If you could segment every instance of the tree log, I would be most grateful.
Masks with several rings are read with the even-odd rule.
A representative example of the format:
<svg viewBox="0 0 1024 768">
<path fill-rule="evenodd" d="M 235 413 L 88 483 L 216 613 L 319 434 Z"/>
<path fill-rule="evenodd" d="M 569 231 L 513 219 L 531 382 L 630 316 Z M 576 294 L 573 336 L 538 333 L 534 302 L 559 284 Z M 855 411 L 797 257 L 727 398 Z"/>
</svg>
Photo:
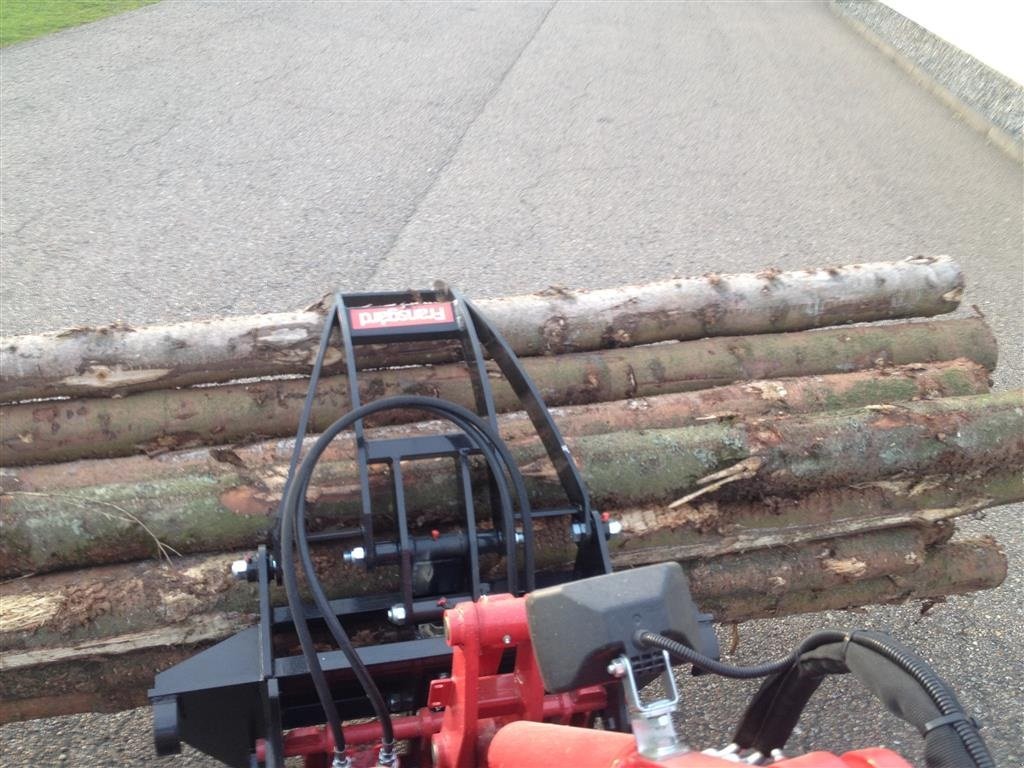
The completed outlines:
<svg viewBox="0 0 1024 768">
<path fill-rule="evenodd" d="M 193 615 L 174 626 L 121 634 L 80 642 L 66 640 L 58 647 L 4 652 L 0 659 L 0 723 L 84 711 L 109 711 L 142 705 L 154 674 L 252 622 L 251 614 L 214 613 Z M 998 546 L 990 539 L 939 544 L 925 549 L 923 559 L 895 573 L 858 579 L 856 565 L 844 575 L 836 575 L 841 566 L 829 567 L 830 556 L 817 551 L 802 580 L 803 590 L 773 592 L 761 573 L 747 565 L 735 569 L 736 579 L 711 579 L 705 589 L 693 573 L 694 596 L 702 610 L 712 610 L 720 620 L 730 621 L 926 598 L 937 598 L 998 586 L 1006 576 L 1006 560 Z M 725 560 L 715 566 L 728 571 Z"/>
<path fill-rule="evenodd" d="M 1021 390 L 1004 393 L 876 406 L 830 414 L 750 419 L 689 427 L 566 438 L 598 508 L 607 509 L 666 503 L 697 491 L 704 496 L 726 482 L 730 483 L 713 498 L 797 494 L 824 487 L 838 487 L 906 475 L 966 474 L 999 468 L 1013 472 L 1024 468 L 1024 407 Z M 265 539 L 273 521 L 287 469 L 280 464 L 241 466 L 224 462 L 219 469 L 142 482 L 80 487 L 63 491 L 11 490 L 0 496 L 0 511 L 6 535 L 0 540 L 0 560 L 4 576 L 143 558 L 153 553 L 156 539 L 182 553 L 250 546 Z M 446 461 L 414 461 L 403 470 L 414 533 L 454 520 L 455 481 Z M 351 461 L 335 461 L 318 466 L 310 499 L 316 524 L 353 519 L 361 511 L 356 470 Z M 536 505 L 565 503 L 539 440 L 523 440 L 511 447 Z M 390 482 L 383 465 L 375 465 L 370 479 L 377 492 L 376 514 L 383 523 L 390 515 L 385 501 Z"/>
<path fill-rule="evenodd" d="M 726 599 L 706 596 L 700 603 L 702 610 L 712 612 L 719 621 L 736 621 L 851 608 L 875 604 L 901 603 L 914 599 L 941 599 L 949 596 L 998 587 L 1006 579 L 1007 561 L 998 544 L 988 536 L 981 539 L 950 542 L 928 551 L 924 562 L 920 568 L 908 574 L 898 574 L 850 582 L 837 587 L 784 592 L 775 596 L 766 591 L 730 596 Z"/>
<path fill-rule="evenodd" d="M 194 616 L 209 613 L 250 613 L 255 609 L 253 585 L 233 580 L 227 566 L 244 553 L 218 553 L 160 561 L 154 560 L 46 574 L 8 581 L 0 586 L 0 606 L 4 607 L 0 628 L 0 646 L 9 650 L 56 646 L 68 641 L 80 642 L 178 624 Z M 853 517 L 831 525 L 800 517 L 805 529 L 790 537 L 793 526 L 784 523 L 773 529 L 760 519 L 760 540 L 730 543 L 711 535 L 706 547 L 695 541 L 704 522 L 682 514 L 654 515 L 648 510 L 628 510 L 615 513 L 627 532 L 609 541 L 615 567 L 629 567 L 667 560 L 742 563 L 784 576 L 801 562 L 799 552 L 820 552 L 831 547 L 837 560 L 857 560 L 864 563 L 864 573 L 885 573 L 917 565 L 924 548 L 948 536 L 953 527 L 927 507 L 915 509 L 908 504 L 891 522 L 857 509 L 863 521 Z M 362 569 L 344 564 L 336 547 L 316 548 L 314 559 L 324 586 L 334 598 L 398 591 L 397 568 Z M 576 550 L 565 525 L 541 522 L 538 527 L 538 567 L 554 570 L 574 561 Z M 876 558 L 863 542 L 886 542 Z M 812 548 L 809 543 L 829 539 L 843 542 Z M 785 589 L 800 589 L 799 579 L 787 578 Z M 900 552 L 897 559 L 885 553 Z M 275 592 L 280 603 L 284 593 Z"/>
<path fill-rule="evenodd" d="M 611 511 L 612 517 L 623 525 L 623 535 L 611 538 L 609 545 L 617 568 L 670 560 L 696 560 L 769 548 L 788 553 L 789 548 L 809 542 L 850 536 L 893 527 L 930 526 L 933 531 L 948 530 L 948 520 L 987 508 L 1024 500 L 1024 473 L 998 470 L 981 476 L 940 476 L 866 483 L 854 488 L 828 488 L 797 497 L 771 497 L 749 501 L 704 501 L 674 509 L 651 507 Z M 154 560 L 14 579 L 0 585 L 0 648 L 19 649 L 56 644 L 62 639 L 77 642 L 180 622 L 197 612 L 245 613 L 251 611 L 249 589 L 228 577 L 226 563 L 239 555 L 219 554 L 172 559 L 170 563 Z M 345 568 L 339 561 L 336 549 L 316 558 L 322 576 L 334 585 L 339 596 L 392 589 L 394 570 L 380 569 L 370 574 Z M 575 547 L 564 525 L 540 523 L 536 536 L 542 564 L 552 566 L 572 560 Z"/>
<path fill-rule="evenodd" d="M 982 477 L 933 477 L 918 481 L 884 481 L 856 488 L 827 489 L 796 498 L 745 502 L 712 502 L 671 510 L 656 507 L 611 512 L 623 525 L 623 535 L 612 538 L 609 543 L 616 566 L 627 567 L 668 560 L 695 560 L 774 547 L 788 553 L 790 547 L 824 539 L 853 536 L 891 527 L 917 526 L 943 532 L 952 517 L 1024 498 L 1024 478 L 1018 473 L 998 472 Z M 0 646 L 11 649 L 59 644 L 61 638 L 80 641 L 180 622 L 198 612 L 250 612 L 250 588 L 229 579 L 226 564 L 239 555 L 218 554 L 174 559 L 168 565 L 158 560 L 61 572 L 13 580 L 0 585 Z M 395 571 L 381 568 L 370 573 L 344 567 L 335 548 L 315 557 L 323 578 L 339 596 L 385 591 L 394 587 Z M 551 524 L 538 527 L 537 543 L 541 563 L 551 567 L 573 560 L 574 546 L 564 525 Z"/>
<path fill-rule="evenodd" d="M 755 274 L 720 275 L 668 280 L 646 285 L 591 291 L 549 290 L 538 294 L 480 301 L 478 305 L 521 356 L 552 354 L 709 336 L 785 332 L 849 323 L 940 314 L 957 308 L 964 288 L 960 267 L 948 257 L 939 256 L 788 273 L 771 269 Z M 119 324 L 102 327 L 79 327 L 51 333 L 4 338 L 0 347 L 0 402 L 58 396 L 98 396 L 278 374 L 308 373 L 320 334 L 324 306 L 313 310 L 135 328 Z M 449 347 L 417 345 L 399 358 L 394 351 L 367 350 L 361 357 L 366 367 L 448 361 L 453 359 Z"/>
<path fill-rule="evenodd" d="M 1024 500 L 1024 472 L 996 470 L 987 474 L 967 476 L 933 476 L 862 483 L 854 487 L 821 489 L 801 496 L 774 496 L 742 501 L 699 500 L 677 508 L 647 507 L 612 512 L 623 525 L 623 534 L 612 541 L 617 566 L 633 566 L 656 560 L 686 560 L 773 547 L 783 548 L 805 542 L 900 526 L 942 524 L 962 515 Z"/>
<path fill-rule="evenodd" d="M 743 417 L 823 412 L 880 403 L 988 393 L 988 371 L 983 367 L 966 359 L 946 363 L 922 364 L 801 378 L 751 381 L 689 392 L 550 409 L 562 433 L 574 436 L 686 426 Z M 17 470 L 0 470 L 0 486 L 3 490 L 52 491 L 91 485 L 150 481 L 194 471 L 217 471 L 225 461 L 241 466 L 290 461 L 294 440 L 271 440 L 236 446 L 162 453 L 110 462 L 25 466 Z M 446 433 L 452 429 L 448 422 L 430 421 L 374 428 L 366 433 L 370 440 Z M 503 439 L 511 443 L 534 437 L 535 431 L 524 411 L 500 415 L 497 426 Z M 355 450 L 350 440 L 335 440 L 324 455 L 324 461 L 355 460 Z M 309 437 L 305 445 L 310 446 L 315 438 Z"/>
<path fill-rule="evenodd" d="M 967 319 L 743 337 L 726 337 L 583 354 L 525 358 L 522 362 L 549 406 L 574 405 L 704 389 L 752 379 L 830 375 L 894 365 L 923 364 L 964 358 L 992 370 L 996 360 L 995 339 L 982 319 Z M 110 457 L 210 444 L 218 444 L 294 434 L 309 383 L 304 380 L 276 380 L 267 382 L 141 393 L 120 398 L 50 401 L 4 406 L 0 423 L 0 464 L 6 466 L 63 461 L 84 457 Z M 363 400 L 411 394 L 436 396 L 473 407 L 472 390 L 467 369 L 461 363 L 431 367 L 414 367 L 372 372 L 362 376 Z M 312 416 L 313 429 L 320 431 L 349 409 L 346 377 L 336 376 L 321 381 Z M 498 411 L 516 411 L 522 406 L 508 384 L 494 370 L 493 387 Z M 423 414 L 404 412 L 389 414 L 383 424 L 415 420 Z"/>
</svg>

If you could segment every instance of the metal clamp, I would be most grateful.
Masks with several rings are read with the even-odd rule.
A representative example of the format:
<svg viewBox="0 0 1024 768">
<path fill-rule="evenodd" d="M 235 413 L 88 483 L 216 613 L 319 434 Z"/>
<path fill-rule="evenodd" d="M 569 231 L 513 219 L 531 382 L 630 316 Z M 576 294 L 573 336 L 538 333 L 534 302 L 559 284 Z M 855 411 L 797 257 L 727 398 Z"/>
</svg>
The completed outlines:
<svg viewBox="0 0 1024 768">
<path fill-rule="evenodd" d="M 609 674 L 623 679 L 632 730 L 636 738 L 638 752 L 649 759 L 658 760 L 690 751 L 687 745 L 680 740 L 676 732 L 672 716 L 678 709 L 679 695 L 672 669 L 669 654 L 663 650 L 661 655 L 662 667 L 661 678 L 663 689 L 669 693 L 668 697 L 645 703 L 642 699 L 632 664 L 627 656 L 616 657 L 608 667 Z"/>
</svg>

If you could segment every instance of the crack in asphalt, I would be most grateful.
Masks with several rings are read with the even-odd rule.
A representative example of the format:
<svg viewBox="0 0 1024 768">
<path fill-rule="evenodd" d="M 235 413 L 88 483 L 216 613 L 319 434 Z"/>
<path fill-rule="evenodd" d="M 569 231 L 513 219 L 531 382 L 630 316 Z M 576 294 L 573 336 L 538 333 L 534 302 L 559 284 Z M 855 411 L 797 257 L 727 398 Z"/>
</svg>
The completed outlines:
<svg viewBox="0 0 1024 768">
<path fill-rule="evenodd" d="M 479 107 L 462 131 L 422 192 L 415 201 L 412 209 L 402 222 L 388 242 L 384 252 L 371 271 L 362 282 L 367 286 L 371 284 L 391 255 L 412 221 L 416 218 L 422 205 L 456 156 L 470 131 L 502 88 L 509 76 L 545 25 L 552 11 L 558 4 L 558 0 L 550 4 L 526 41 L 499 77 L 489 93 L 483 98 Z"/>
</svg>

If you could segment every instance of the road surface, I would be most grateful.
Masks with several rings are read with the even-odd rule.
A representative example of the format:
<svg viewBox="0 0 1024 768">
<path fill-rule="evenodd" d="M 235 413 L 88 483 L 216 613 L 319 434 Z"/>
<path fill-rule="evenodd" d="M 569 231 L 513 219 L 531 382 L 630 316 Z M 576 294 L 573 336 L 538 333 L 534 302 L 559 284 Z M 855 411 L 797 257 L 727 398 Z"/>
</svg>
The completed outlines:
<svg viewBox="0 0 1024 768">
<path fill-rule="evenodd" d="M 1022 169 L 965 125 L 820 4 L 362 4 L 270 2 L 200 4 L 170 1 L 2 51 L 2 323 L 4 335 L 116 319 L 134 323 L 300 307 L 331 289 L 404 288 L 443 277 L 475 297 L 534 290 L 550 285 L 609 286 L 678 274 L 784 268 L 949 252 L 961 260 L 970 282 L 964 306 L 978 305 L 999 335 L 1002 355 L 996 385 L 1020 386 L 1022 375 Z M 999 590 L 951 600 L 920 617 L 917 605 L 744 624 L 739 659 L 748 662 L 774 656 L 816 627 L 860 625 L 888 629 L 935 663 L 982 722 L 1001 766 L 1023 765 L 1024 624 L 1021 613 L 1023 538 L 1020 507 L 996 510 L 963 528 L 997 534 L 1011 556 L 1011 575 Z M 1 729 L 4 765 L 153 765 L 147 712 L 26 723 Z M 918 756 L 918 737 L 866 698 L 851 681 L 830 681 L 816 697 L 791 744 L 798 750 L 885 743 Z M 696 746 L 722 745 L 752 688 L 703 678 L 684 682 L 687 739 Z M 167 767 L 211 764 L 193 754 L 163 762 Z"/>
</svg>

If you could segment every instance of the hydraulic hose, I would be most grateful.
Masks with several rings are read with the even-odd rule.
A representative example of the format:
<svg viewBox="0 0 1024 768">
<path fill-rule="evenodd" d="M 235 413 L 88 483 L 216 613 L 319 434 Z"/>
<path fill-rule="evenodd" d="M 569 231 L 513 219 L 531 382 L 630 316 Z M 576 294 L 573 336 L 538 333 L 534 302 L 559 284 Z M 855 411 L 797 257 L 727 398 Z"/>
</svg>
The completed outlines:
<svg viewBox="0 0 1024 768">
<path fill-rule="evenodd" d="M 857 632 L 850 636 L 850 641 L 877 653 L 903 669 L 925 690 L 944 718 L 950 718 L 946 724 L 951 725 L 976 768 L 995 768 L 995 762 L 978 730 L 977 725 L 969 718 L 949 685 L 924 661 L 890 638 L 880 633 Z M 932 750 L 935 754 L 926 755 L 931 766 L 959 766 L 960 754 L 949 746 L 939 745 Z M 928 727 L 932 724 L 927 722 L 925 735 L 926 742 L 941 726 Z"/>
<path fill-rule="evenodd" d="M 335 763 L 344 758 L 346 744 L 340 718 L 328 684 L 321 667 L 305 615 L 298 587 L 294 566 L 294 528 L 292 515 L 284 515 L 281 521 L 281 571 L 289 606 L 293 615 L 293 622 L 302 652 L 311 678 L 324 711 L 325 717 L 335 745 Z"/>
<path fill-rule="evenodd" d="M 745 679 L 769 676 L 748 707 L 733 739 L 741 748 L 752 748 L 765 754 L 784 745 L 804 706 L 826 675 L 853 672 L 898 716 L 916 726 L 925 740 L 925 756 L 927 768 L 995 768 L 995 763 L 973 720 L 968 717 L 951 689 L 926 662 L 886 635 L 867 631 L 843 632 L 828 630 L 809 635 L 791 654 L 777 661 L 748 667 L 727 665 L 700 654 L 684 644 L 656 633 L 640 630 L 634 635 L 637 645 L 664 650 L 674 659 L 726 677 Z M 885 660 L 880 667 L 877 656 Z"/>
<path fill-rule="evenodd" d="M 472 446 L 480 451 L 495 477 L 506 534 L 507 557 L 512 564 L 515 557 L 514 518 L 505 477 L 506 470 L 516 488 L 525 535 L 530 531 L 529 501 L 522 476 L 503 442 L 491 433 L 486 423 L 471 411 L 453 403 L 425 397 L 405 396 L 379 400 L 350 412 L 330 426 L 318 439 L 302 463 L 288 490 L 282 509 L 282 568 L 288 599 L 302 650 L 336 744 L 336 760 L 340 759 L 345 745 L 340 719 L 313 645 L 298 589 L 294 565 L 294 548 L 297 544 L 311 593 L 331 633 L 368 697 L 382 728 L 382 763 L 394 756 L 394 737 L 390 714 L 380 692 L 333 611 L 314 570 L 305 526 L 305 495 L 314 470 L 324 451 L 337 435 L 358 420 L 382 411 L 394 409 L 420 409 L 439 415 L 459 427 L 466 435 Z M 510 587 L 515 587 L 515 570 L 513 564 L 510 568 Z"/>
<path fill-rule="evenodd" d="M 789 669 L 797 662 L 802 654 L 822 643 L 831 642 L 835 638 L 842 639 L 842 633 L 830 631 L 815 633 L 804 640 L 801 645 L 785 657 L 775 661 L 752 666 L 739 666 L 726 664 L 698 652 L 686 645 L 660 634 L 644 630 L 638 630 L 634 635 L 634 640 L 637 645 L 667 651 L 671 657 L 684 663 L 689 663 L 707 672 L 731 679 L 752 679 L 769 676 Z"/>
</svg>

